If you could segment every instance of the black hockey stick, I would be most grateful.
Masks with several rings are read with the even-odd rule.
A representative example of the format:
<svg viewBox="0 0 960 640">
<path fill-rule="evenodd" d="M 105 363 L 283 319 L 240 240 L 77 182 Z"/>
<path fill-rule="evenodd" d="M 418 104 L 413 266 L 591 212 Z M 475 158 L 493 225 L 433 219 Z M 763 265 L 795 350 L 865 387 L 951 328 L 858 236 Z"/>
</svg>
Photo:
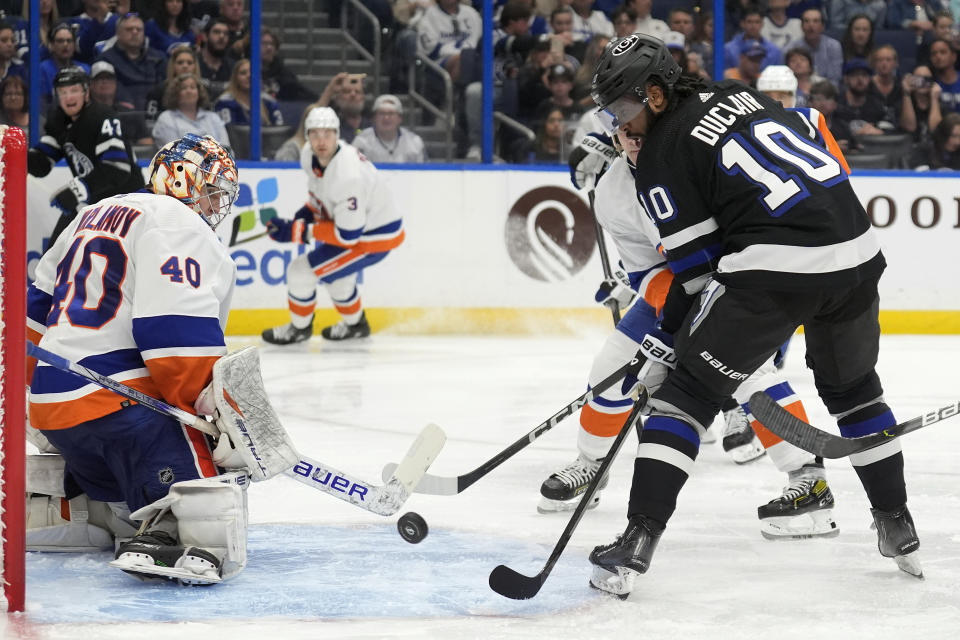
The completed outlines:
<svg viewBox="0 0 960 640">
<path fill-rule="evenodd" d="M 504 565 L 499 565 L 492 570 L 489 576 L 489 586 L 496 592 L 508 598 L 518 600 L 529 599 L 535 596 L 540 590 L 568 543 L 609 468 L 620 449 L 627 435 L 640 422 L 641 412 L 647 401 L 648 397 L 646 389 L 640 386 L 640 395 L 620 432 L 587 488 L 544 566 L 536 576 L 526 576 Z"/>
<path fill-rule="evenodd" d="M 612 278 L 612 270 L 610 264 L 604 235 L 604 231 L 596 215 L 595 206 L 595 189 L 591 187 L 588 193 L 588 197 L 591 214 L 594 220 L 596 239 L 600 257 L 604 278 L 608 280 Z M 615 325 L 620 322 L 621 316 L 619 304 L 616 299 L 611 296 L 608 306 L 610 307 L 613 317 Z"/>
<path fill-rule="evenodd" d="M 414 491 L 418 493 L 437 495 L 456 495 L 462 492 L 551 429 L 562 420 L 571 415 L 592 399 L 598 396 L 629 374 L 636 376 L 642 364 L 640 359 L 634 358 L 580 396 L 562 408 L 543 422 L 472 471 L 458 476 L 438 476 L 427 473 L 420 480 Z M 397 466 L 394 462 L 384 466 L 382 473 L 384 480 L 393 474 Z"/>
<path fill-rule="evenodd" d="M 960 401 L 951 404 L 898 424 L 877 433 L 859 437 L 846 438 L 823 431 L 799 419 L 788 412 L 766 393 L 758 390 L 750 398 L 750 411 L 756 419 L 768 429 L 788 442 L 817 456 L 833 459 L 845 457 L 877 447 L 897 437 L 960 414 Z"/>
</svg>

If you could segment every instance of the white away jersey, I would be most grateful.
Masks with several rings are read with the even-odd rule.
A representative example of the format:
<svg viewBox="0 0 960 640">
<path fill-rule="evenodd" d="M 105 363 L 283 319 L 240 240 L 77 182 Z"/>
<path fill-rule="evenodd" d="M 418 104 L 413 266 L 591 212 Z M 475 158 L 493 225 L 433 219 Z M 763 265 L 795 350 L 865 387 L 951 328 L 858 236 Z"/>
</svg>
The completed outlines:
<svg viewBox="0 0 960 640">
<path fill-rule="evenodd" d="M 401 218 L 394 205 L 392 197 L 374 165 L 353 146 L 340 139 L 339 149 L 326 168 L 321 168 L 308 143 L 301 150 L 301 166 L 308 176 L 308 207 L 313 211 L 318 224 L 314 225 L 315 239 L 344 247 L 359 247 L 369 253 L 391 250 L 401 243 L 404 235 Z"/>
<path fill-rule="evenodd" d="M 235 265 L 216 235 L 198 214 L 172 197 L 143 192 L 108 198 L 83 209 L 40 262 L 28 293 L 28 338 L 45 349 L 183 409 L 192 411 L 193 402 L 211 378 L 214 361 L 226 353 L 224 332 L 235 280 Z M 64 429 L 122 409 L 122 397 L 57 368 L 38 363 L 31 379 L 30 416 L 32 426 L 43 429 Z"/>
</svg>

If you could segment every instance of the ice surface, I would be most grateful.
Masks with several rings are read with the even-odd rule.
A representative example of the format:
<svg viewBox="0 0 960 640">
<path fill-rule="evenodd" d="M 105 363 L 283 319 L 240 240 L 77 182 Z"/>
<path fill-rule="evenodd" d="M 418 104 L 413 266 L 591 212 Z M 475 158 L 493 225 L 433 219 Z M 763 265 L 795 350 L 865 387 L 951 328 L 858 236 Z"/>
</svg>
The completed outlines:
<svg viewBox="0 0 960 640">
<path fill-rule="evenodd" d="M 765 457 L 744 467 L 731 463 L 718 444 L 705 445 L 648 574 L 625 603 L 588 589 L 588 550 L 622 531 L 632 463 L 631 445 L 625 446 L 598 508 L 587 513 L 555 571 L 536 598 L 522 603 L 506 600 L 487 588 L 488 572 L 500 562 L 531 576 L 540 570 L 570 514 L 536 514 L 539 482 L 574 455 L 576 418 L 570 418 L 458 497 L 413 495 L 401 511 L 415 510 L 427 520 L 431 534 L 419 545 L 406 544 L 395 531 L 395 520 L 368 513 L 283 477 L 250 487 L 250 558 L 247 570 L 233 581 L 205 589 L 143 584 L 105 565 L 108 555 L 28 554 L 27 614 L 5 619 L 4 637 L 45 638 L 401 638 L 682 638 L 960 638 L 960 466 L 960 419 L 935 425 L 904 437 L 909 503 L 919 531 L 926 581 L 912 579 L 878 554 L 865 495 L 847 461 L 828 461 L 828 477 L 836 497 L 837 539 L 771 543 L 760 537 L 755 507 L 778 495 L 784 479 Z M 454 476 L 473 469 L 581 393 L 592 358 L 606 334 L 588 328 L 576 337 L 414 337 L 379 334 L 361 344 L 333 345 L 316 338 L 310 344 L 262 349 L 264 381 L 284 424 L 303 453 L 377 483 L 382 465 L 400 458 L 423 425 L 434 421 L 446 430 L 449 439 L 430 472 Z M 960 337 L 883 337 L 880 368 L 888 400 L 900 421 L 950 403 L 959 393 L 955 363 Z M 792 345 L 786 368 L 814 423 L 828 429 L 833 423 L 818 400 L 803 362 L 802 335 Z M 236 339 L 232 350 L 260 340 Z"/>
</svg>

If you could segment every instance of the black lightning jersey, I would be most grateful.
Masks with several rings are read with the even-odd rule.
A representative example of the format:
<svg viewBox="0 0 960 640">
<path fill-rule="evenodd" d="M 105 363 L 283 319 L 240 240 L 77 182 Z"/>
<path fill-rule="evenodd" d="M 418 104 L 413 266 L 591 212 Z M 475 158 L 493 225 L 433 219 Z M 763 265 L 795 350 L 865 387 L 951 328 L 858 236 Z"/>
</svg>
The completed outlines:
<svg viewBox="0 0 960 640">
<path fill-rule="evenodd" d="M 826 148 L 818 130 L 799 114 L 785 110 L 774 100 L 735 81 L 711 84 L 688 97 L 658 119 L 642 145 L 636 175 L 637 196 L 658 227 L 671 270 L 692 295 L 695 281 L 709 275 L 730 286 L 784 290 L 807 290 L 850 286 L 880 274 L 886 265 L 868 216 L 854 193 L 843 165 Z"/>
</svg>

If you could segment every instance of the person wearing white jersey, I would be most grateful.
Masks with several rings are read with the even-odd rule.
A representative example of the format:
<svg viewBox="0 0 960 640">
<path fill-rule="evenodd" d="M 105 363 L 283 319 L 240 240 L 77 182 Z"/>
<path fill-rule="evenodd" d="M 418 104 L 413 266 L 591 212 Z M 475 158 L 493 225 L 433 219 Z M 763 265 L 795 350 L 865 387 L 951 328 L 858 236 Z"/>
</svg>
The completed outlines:
<svg viewBox="0 0 960 640">
<path fill-rule="evenodd" d="M 304 127 L 309 141 L 301 151 L 301 166 L 307 175 L 308 198 L 306 204 L 290 219 L 275 217 L 267 221 L 268 234 L 276 241 L 309 244 L 311 248 L 291 262 L 286 273 L 290 323 L 264 330 L 261 337 L 268 343 L 283 345 L 305 341 L 312 335 L 318 281 L 324 285 L 342 319 L 339 323 L 323 329 L 321 335 L 330 341 L 368 337 L 370 332 L 357 284 L 361 270 L 381 261 L 405 239 L 403 224 L 390 193 L 375 167 L 354 147 L 339 138 L 339 119 L 330 107 L 315 107 L 307 116 Z"/>
<path fill-rule="evenodd" d="M 595 213 L 600 224 L 613 239 L 624 270 L 602 284 L 597 294 L 598 303 L 616 299 L 622 309 L 632 304 L 595 357 L 589 376 L 590 386 L 605 378 L 647 347 L 644 338 L 657 323 L 657 317 L 674 277 L 664 258 L 658 228 L 636 198 L 625 199 L 624 194 L 634 193 L 634 161 L 640 148 L 638 142 L 618 134 L 616 147 L 621 152 L 595 186 Z M 822 460 L 784 441 L 763 428 L 747 413 L 749 424 L 763 436 L 759 440 L 778 469 L 789 476 L 782 495 L 758 508 L 762 535 L 768 539 L 799 538 L 836 535 L 839 531 L 832 517 L 833 496 L 826 480 Z M 578 459 L 549 476 L 543 483 L 538 511 L 545 513 L 574 509 L 633 407 L 629 385 L 615 385 L 588 402 L 581 410 L 577 439 Z M 738 404 L 744 407 L 753 391 L 765 390 L 790 412 L 805 420 L 806 416 L 802 403 L 771 359 L 741 385 L 734 395 Z M 641 369 L 639 380 L 652 394 L 668 372 L 651 361 Z M 590 507 L 598 505 L 600 492 L 596 492 Z M 590 184 L 593 180 L 580 175 L 579 179 Z"/>
</svg>

